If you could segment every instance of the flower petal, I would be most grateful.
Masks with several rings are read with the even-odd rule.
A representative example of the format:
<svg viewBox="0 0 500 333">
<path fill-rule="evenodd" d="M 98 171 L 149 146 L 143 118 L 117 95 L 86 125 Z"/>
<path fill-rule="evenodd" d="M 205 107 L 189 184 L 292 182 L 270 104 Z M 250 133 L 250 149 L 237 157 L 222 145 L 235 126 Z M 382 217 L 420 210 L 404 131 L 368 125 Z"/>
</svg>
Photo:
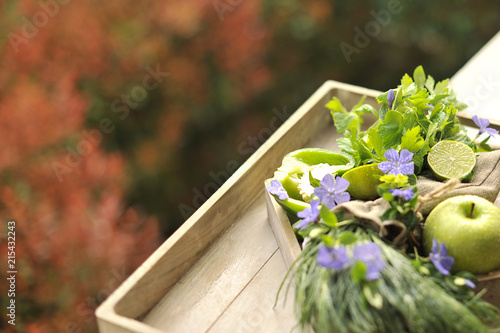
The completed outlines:
<svg viewBox="0 0 500 333">
<path fill-rule="evenodd" d="M 351 183 L 347 180 L 341 177 L 336 177 L 335 182 L 335 193 L 338 193 L 343 192 L 347 190 L 350 184 Z"/>
<path fill-rule="evenodd" d="M 341 269 L 350 262 L 346 252 L 346 248 L 343 246 L 336 248 L 329 248 L 323 245 L 318 249 L 318 253 L 317 260 L 318 264 L 324 267 L 335 269 Z"/>
<path fill-rule="evenodd" d="M 365 276 L 368 281 L 375 281 L 379 279 L 380 277 L 380 272 L 377 270 L 367 270 L 366 276 Z"/>
<path fill-rule="evenodd" d="M 433 253 L 437 253 L 438 251 L 438 243 L 437 239 L 434 238 L 433 241 L 431 250 Z"/>
<path fill-rule="evenodd" d="M 327 173 L 320 182 L 320 184 L 330 191 L 333 191 L 335 187 L 335 180 L 333 176 L 334 175 Z"/>
<path fill-rule="evenodd" d="M 392 108 L 393 103 L 395 99 L 395 95 L 393 89 L 390 89 L 388 92 L 387 99 L 387 103 L 388 101 L 389 108 Z"/>
<path fill-rule="evenodd" d="M 325 200 L 320 201 L 325 205 L 331 210 L 332 209 L 336 206 L 333 195 L 329 195 L 323 199 Z"/>
<path fill-rule="evenodd" d="M 330 195 L 329 191 L 326 188 L 322 187 L 318 187 L 314 189 L 314 194 L 322 201 L 328 196 Z"/>
<path fill-rule="evenodd" d="M 343 193 L 339 193 L 335 194 L 333 198 L 335 202 L 337 205 L 350 201 L 350 194 L 346 192 L 341 192 Z"/>
<path fill-rule="evenodd" d="M 440 257 L 445 257 L 447 256 L 447 252 L 446 245 L 443 241 L 440 245 L 439 254 Z"/>
<path fill-rule="evenodd" d="M 414 162 L 408 162 L 410 163 L 405 163 L 400 166 L 399 170 L 399 174 L 406 175 L 410 175 L 414 173 Z"/>
<path fill-rule="evenodd" d="M 311 207 L 311 211 L 315 213 L 315 214 L 319 214 L 319 210 L 318 207 L 320 202 L 318 200 L 314 200 L 310 202 Z"/>
<path fill-rule="evenodd" d="M 413 153 L 406 149 L 402 149 L 400 153 L 400 160 L 399 158 L 400 163 L 407 163 L 411 161 L 414 155 Z"/>
<path fill-rule="evenodd" d="M 469 279 L 465 279 L 465 285 L 472 289 L 476 288 L 476 284 L 470 280 Z"/>
<path fill-rule="evenodd" d="M 309 221 L 304 219 L 305 220 L 302 220 L 294 226 L 294 228 L 299 229 L 301 229 L 308 225 L 310 223 Z"/>
<path fill-rule="evenodd" d="M 444 275 L 448 275 L 450 272 L 451 267 L 454 261 L 454 258 L 450 257 L 444 257 L 446 258 L 441 258 L 438 265 L 435 265 L 438 270 Z"/>
<path fill-rule="evenodd" d="M 492 128 L 486 128 L 484 131 L 484 132 L 493 137 L 494 137 L 499 134 L 499 131 Z"/>
<path fill-rule="evenodd" d="M 384 157 L 393 162 L 398 162 L 400 158 L 399 155 L 395 149 L 390 149 L 384 153 Z"/>
<path fill-rule="evenodd" d="M 490 125 L 490 121 L 488 119 L 482 118 L 478 118 L 481 129 L 483 129 L 483 130 Z"/>
<path fill-rule="evenodd" d="M 393 163 L 388 161 L 385 161 L 378 164 L 378 168 L 384 173 L 388 173 L 393 167 L 394 169 L 394 165 Z"/>
<path fill-rule="evenodd" d="M 481 127 L 479 119 L 477 115 L 474 115 L 472 118 L 473 122 L 479 127 Z"/>
<path fill-rule="evenodd" d="M 304 219 L 311 215 L 311 209 L 308 207 L 303 210 L 297 213 L 297 217 L 300 217 L 298 218 Z"/>
</svg>

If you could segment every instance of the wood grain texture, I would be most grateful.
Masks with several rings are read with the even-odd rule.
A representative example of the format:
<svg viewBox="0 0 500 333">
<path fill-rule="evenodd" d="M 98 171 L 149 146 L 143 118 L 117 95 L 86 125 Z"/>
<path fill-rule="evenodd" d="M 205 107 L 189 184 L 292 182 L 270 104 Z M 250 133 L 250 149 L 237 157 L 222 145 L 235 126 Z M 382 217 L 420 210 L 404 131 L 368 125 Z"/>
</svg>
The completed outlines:
<svg viewBox="0 0 500 333">
<path fill-rule="evenodd" d="M 264 205 L 264 197 L 259 197 L 248 210 L 244 216 L 231 227 L 153 309 L 142 321 L 154 327 L 171 332 L 185 332 L 187 326 L 194 332 L 204 332 L 211 326 L 235 298 L 262 268 L 263 264 L 269 260 L 279 249 L 266 218 L 266 211 L 262 209 Z"/>
<path fill-rule="evenodd" d="M 286 274 L 287 268 L 282 259 L 279 251 L 276 251 L 236 299 L 230 305 L 211 327 L 208 331 L 209 333 L 222 332 L 263 332 L 274 333 L 299 331 L 295 329 L 297 321 L 293 313 L 293 288 L 284 303 L 286 288 L 284 288 L 275 307 L 274 308 L 277 292 L 283 279 Z"/>
</svg>

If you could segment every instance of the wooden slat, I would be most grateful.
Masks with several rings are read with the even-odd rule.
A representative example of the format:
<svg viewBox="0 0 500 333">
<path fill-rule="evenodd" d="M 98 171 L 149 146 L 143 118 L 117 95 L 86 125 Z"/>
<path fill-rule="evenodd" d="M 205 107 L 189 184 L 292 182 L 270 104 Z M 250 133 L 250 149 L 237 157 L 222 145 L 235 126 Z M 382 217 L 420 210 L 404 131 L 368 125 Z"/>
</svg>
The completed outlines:
<svg viewBox="0 0 500 333">
<path fill-rule="evenodd" d="M 264 205 L 264 199 L 261 195 L 252 205 L 240 220 L 235 223 L 172 289 L 142 321 L 156 328 L 170 332 L 186 332 L 186 326 L 193 332 L 204 332 L 209 328 L 260 270 L 263 264 L 269 260 L 278 249 L 277 244 L 266 218 L 266 211 L 262 209 Z"/>
<path fill-rule="evenodd" d="M 286 287 L 284 288 L 277 303 L 276 307 L 274 307 L 277 292 L 286 273 L 287 269 L 278 250 L 274 254 L 247 286 L 222 315 L 213 325 L 208 332 L 264 332 L 268 333 L 279 332 L 292 332 L 295 326 L 297 321 L 293 313 L 293 294 L 289 293 L 286 304 L 284 301 Z"/>
</svg>

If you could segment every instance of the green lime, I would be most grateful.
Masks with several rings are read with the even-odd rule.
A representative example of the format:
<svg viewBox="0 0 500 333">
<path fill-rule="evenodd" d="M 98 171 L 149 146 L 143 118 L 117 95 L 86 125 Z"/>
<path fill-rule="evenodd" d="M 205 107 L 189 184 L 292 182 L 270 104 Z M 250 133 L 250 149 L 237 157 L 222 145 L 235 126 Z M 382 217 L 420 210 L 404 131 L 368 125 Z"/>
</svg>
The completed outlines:
<svg viewBox="0 0 500 333">
<path fill-rule="evenodd" d="M 428 163 L 436 178 L 440 180 L 445 180 L 453 178 L 463 179 L 465 178 L 469 178 L 476 164 L 476 157 L 474 151 L 468 146 L 461 142 L 448 140 L 443 140 L 434 145 L 428 155 Z"/>
<path fill-rule="evenodd" d="M 385 174 L 378 168 L 378 164 L 370 164 L 356 167 L 344 173 L 342 177 L 350 182 L 350 184 L 347 190 L 354 199 L 365 200 L 372 200 L 378 197 L 377 187 L 380 183 L 380 182 L 377 176 L 382 176 Z"/>
<path fill-rule="evenodd" d="M 304 148 L 292 152 L 286 155 L 283 159 L 282 164 L 274 174 L 274 178 L 280 181 L 291 198 L 302 200 L 303 198 L 298 187 L 300 180 L 307 171 L 310 171 L 313 166 L 326 165 L 329 173 L 333 173 L 342 174 L 353 167 L 355 163 L 353 157 L 343 152 L 333 151 L 317 148 Z"/>
</svg>

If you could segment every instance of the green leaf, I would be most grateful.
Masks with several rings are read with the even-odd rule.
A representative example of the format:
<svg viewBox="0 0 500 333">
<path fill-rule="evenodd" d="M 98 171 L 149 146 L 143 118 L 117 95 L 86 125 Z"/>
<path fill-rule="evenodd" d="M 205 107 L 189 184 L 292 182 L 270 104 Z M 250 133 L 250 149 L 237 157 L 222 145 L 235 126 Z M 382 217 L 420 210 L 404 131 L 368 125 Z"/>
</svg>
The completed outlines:
<svg viewBox="0 0 500 333">
<path fill-rule="evenodd" d="M 421 171 L 423 165 L 424 159 L 424 158 L 430 150 L 429 143 L 427 140 L 424 143 L 424 144 L 420 150 L 414 154 L 413 160 L 415 167 L 415 174 L 419 174 Z"/>
<path fill-rule="evenodd" d="M 348 137 L 341 137 L 336 140 L 337 142 L 337 144 L 342 151 L 354 156 L 355 155 L 355 151 L 353 147 L 352 142 Z"/>
<path fill-rule="evenodd" d="M 359 261 L 356 261 L 351 270 L 351 276 L 354 281 L 358 283 L 360 283 L 365 279 L 367 271 L 366 265 L 363 263 Z"/>
<path fill-rule="evenodd" d="M 386 115 L 389 110 L 387 102 L 386 103 L 382 105 L 379 111 L 379 120 L 380 118 L 383 122 L 385 119 Z"/>
<path fill-rule="evenodd" d="M 425 104 L 429 103 L 429 98 L 428 100 L 429 95 L 427 91 L 424 89 L 420 89 L 420 90 L 416 92 L 412 95 L 408 96 L 407 100 L 413 105 L 418 108 L 422 110 L 422 111 L 428 108 Z"/>
<path fill-rule="evenodd" d="M 366 142 L 363 140 L 359 138 L 355 139 L 354 140 L 354 146 L 356 149 L 358 153 L 360 160 L 364 164 L 371 160 L 374 160 L 378 157 L 374 155 L 368 147 Z"/>
<path fill-rule="evenodd" d="M 396 147 L 400 143 L 403 126 L 403 118 L 401 114 L 397 111 L 388 111 L 385 117 L 385 123 L 380 125 L 379 130 L 379 134 L 383 139 L 384 149 L 388 149 Z"/>
<path fill-rule="evenodd" d="M 378 117 L 378 111 L 372 106 L 368 104 L 364 104 L 356 108 L 354 108 L 352 112 L 353 112 L 360 116 L 364 114 L 370 114 L 370 113 Z"/>
<path fill-rule="evenodd" d="M 322 205 L 321 209 L 320 210 L 320 216 L 321 218 L 327 226 L 331 227 L 335 227 L 337 223 L 337 218 L 335 214 L 325 205 Z"/>
<path fill-rule="evenodd" d="M 424 88 L 424 87 L 426 80 L 424 71 L 422 66 L 419 66 L 414 70 L 413 77 L 416 84 L 419 88 Z"/>
<path fill-rule="evenodd" d="M 386 117 L 385 115 L 384 123 L 395 123 L 400 124 L 403 122 L 403 118 L 400 112 L 390 110 L 392 111 L 387 112 Z"/>
<path fill-rule="evenodd" d="M 358 133 L 359 129 L 359 125 L 358 118 L 359 118 L 356 114 L 352 113 L 347 113 L 335 112 L 333 113 L 334 123 L 338 132 L 342 134 L 343 133 L 347 130 L 350 130 L 352 134 L 353 133 Z"/>
<path fill-rule="evenodd" d="M 425 86 L 430 93 L 432 94 L 434 90 L 435 81 L 434 80 L 432 76 L 428 75 L 427 78 L 426 83 L 425 81 Z"/>
<path fill-rule="evenodd" d="M 349 231 L 345 231 L 347 232 L 343 232 L 339 239 L 340 244 L 345 245 L 349 245 L 354 243 L 359 240 L 358 239 L 358 238 L 353 232 Z"/>
<path fill-rule="evenodd" d="M 394 200 L 394 198 L 393 194 L 389 192 L 385 192 L 384 194 L 383 192 L 382 198 L 387 201 L 389 202 L 393 200 Z"/>
<path fill-rule="evenodd" d="M 326 246 L 329 247 L 333 247 L 334 243 L 335 243 L 335 239 L 331 236 L 327 235 L 322 235 L 321 238 L 322 243 Z"/>
<path fill-rule="evenodd" d="M 414 107 L 406 107 L 403 109 L 403 113 L 404 125 L 403 123 L 404 129 L 410 129 L 416 126 L 419 126 L 419 118 L 416 111 L 417 109 Z"/>
<path fill-rule="evenodd" d="M 401 82 L 402 91 L 406 94 L 408 90 L 411 90 L 411 87 L 413 83 L 413 81 L 409 75 L 407 74 L 406 74 L 402 77 Z"/>
<path fill-rule="evenodd" d="M 343 113 L 347 112 L 346 110 L 339 99 L 337 97 L 333 97 L 325 106 L 333 112 L 343 112 Z"/>
<path fill-rule="evenodd" d="M 424 140 L 420 134 L 420 126 L 416 126 L 406 131 L 404 134 L 401 139 L 401 148 L 403 149 L 407 149 L 413 153 L 417 152 L 424 146 L 425 142 Z"/>
<path fill-rule="evenodd" d="M 368 138 L 367 145 L 369 149 L 373 149 L 377 155 L 379 157 L 383 156 L 383 139 L 380 137 L 379 132 L 377 127 L 372 127 L 367 131 L 368 133 Z"/>
</svg>

